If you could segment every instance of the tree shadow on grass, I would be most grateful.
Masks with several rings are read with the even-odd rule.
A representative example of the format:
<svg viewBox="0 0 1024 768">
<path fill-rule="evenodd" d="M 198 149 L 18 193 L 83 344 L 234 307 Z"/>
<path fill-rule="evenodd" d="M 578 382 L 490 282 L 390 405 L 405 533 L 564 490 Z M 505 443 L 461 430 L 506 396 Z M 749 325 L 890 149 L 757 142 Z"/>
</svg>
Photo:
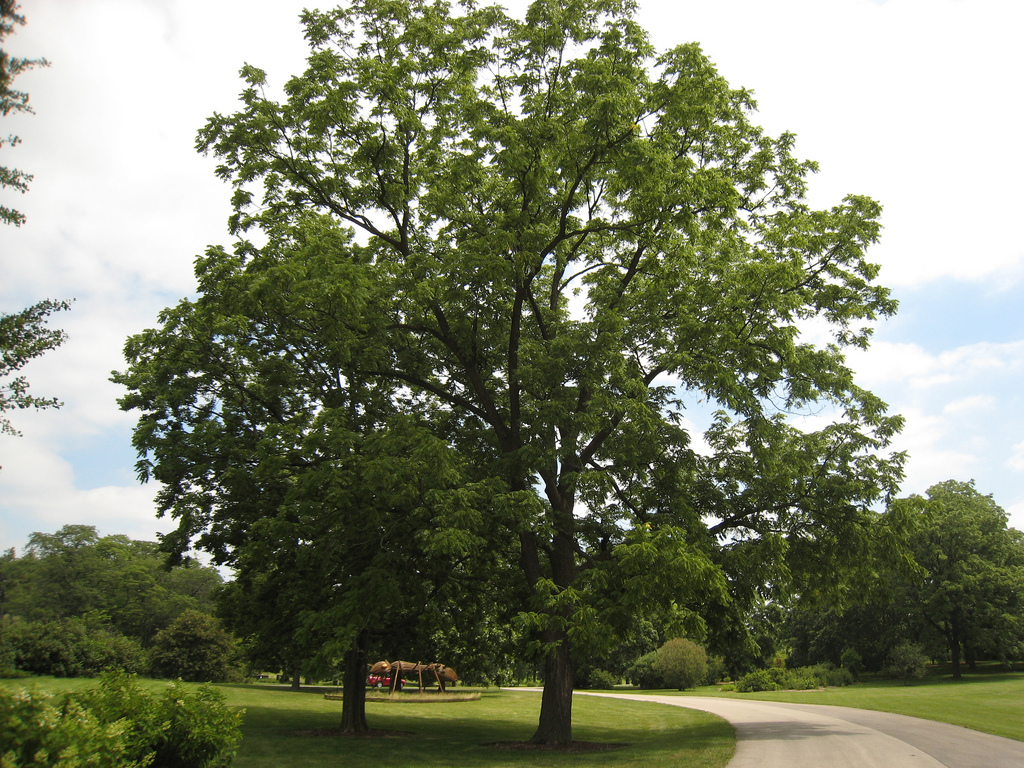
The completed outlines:
<svg viewBox="0 0 1024 768">
<path fill-rule="evenodd" d="M 530 742 L 514 741 L 486 743 L 481 745 L 506 751 L 529 752 L 541 751 L 546 752 L 577 753 L 602 752 L 631 747 L 630 743 L 614 743 L 579 741 L 574 740 L 568 744 L 535 744 Z"/>
<path fill-rule="evenodd" d="M 380 729 L 370 729 L 364 732 L 346 732 L 339 728 L 321 728 L 317 729 L 293 730 L 292 734 L 299 737 L 371 739 L 386 738 L 400 738 L 417 736 L 414 732 Z"/>
</svg>

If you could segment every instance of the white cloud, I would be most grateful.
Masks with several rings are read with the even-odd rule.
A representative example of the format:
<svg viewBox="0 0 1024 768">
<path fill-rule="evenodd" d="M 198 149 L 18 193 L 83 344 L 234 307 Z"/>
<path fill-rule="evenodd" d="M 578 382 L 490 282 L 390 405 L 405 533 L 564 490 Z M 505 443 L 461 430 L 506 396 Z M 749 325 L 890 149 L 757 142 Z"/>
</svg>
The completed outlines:
<svg viewBox="0 0 1024 768">
<path fill-rule="evenodd" d="M 154 540 L 158 532 L 168 532 L 174 528 L 173 520 L 155 518 L 155 485 L 138 485 L 132 481 L 123 486 L 111 485 L 86 489 L 82 488 L 84 478 L 77 478 L 72 464 L 59 457 L 47 440 L 27 431 L 22 438 L 4 438 L 0 446 L 0 481 L 4 502 L 2 522 L 4 545 L 22 547 L 30 533 L 36 531 L 53 531 L 67 524 L 95 525 L 101 534 L 122 533 L 136 539 Z"/>
<path fill-rule="evenodd" d="M 1024 501 L 1003 508 L 1007 514 L 1009 519 L 1009 526 L 1020 530 L 1024 530 Z"/>
<path fill-rule="evenodd" d="M 972 477 L 975 470 L 982 462 L 982 457 L 977 453 L 965 450 L 963 442 L 955 435 L 951 435 L 941 418 L 915 409 L 901 411 L 906 420 L 905 430 L 893 441 L 893 450 L 906 451 L 910 456 L 902 489 L 905 494 L 922 493 L 933 484 L 950 479 L 966 479 Z"/>
<path fill-rule="evenodd" d="M 857 349 L 847 351 L 847 361 L 855 372 L 858 382 L 869 389 L 881 383 L 893 381 L 903 381 L 921 373 L 934 370 L 938 362 L 917 344 L 874 341 L 868 351 Z"/>
<path fill-rule="evenodd" d="M 1024 441 L 1015 444 L 1012 448 L 1012 452 L 1010 456 L 1006 461 L 1006 465 L 1015 471 L 1024 472 Z"/>
<path fill-rule="evenodd" d="M 967 397 L 948 403 L 943 409 L 943 414 L 952 414 L 991 409 L 996 403 L 995 398 L 989 395 L 979 396 L 974 396 Z"/>
<path fill-rule="evenodd" d="M 1024 170 L 1016 120 L 977 118 L 1006 103 L 1007 95 L 1018 91 L 1024 56 L 1017 35 L 1024 26 L 1024 4 L 994 0 L 966 3 L 955 0 L 893 0 L 880 5 L 854 0 L 775 0 L 719 0 L 715 3 L 689 4 L 671 12 L 667 3 L 642 2 L 642 16 L 660 46 L 696 39 L 732 85 L 755 89 L 760 111 L 757 119 L 774 133 L 789 129 L 798 135 L 797 152 L 820 163 L 822 171 L 812 182 L 812 202 L 832 206 L 848 193 L 866 194 L 883 202 L 883 238 L 871 255 L 883 265 L 883 281 L 890 285 L 913 285 L 945 276 L 968 280 L 1024 264 L 1024 251 L 999 223 L 1016 221 L 1022 198 L 1015 181 Z"/>
<path fill-rule="evenodd" d="M 995 376 L 1003 376 L 1024 370 L 1024 341 L 1001 343 L 983 342 L 933 354 L 928 353 L 921 346 L 911 343 L 895 343 L 878 340 L 867 350 L 853 350 L 848 353 L 848 361 L 856 373 L 858 381 L 869 388 L 883 383 L 903 381 L 915 389 L 924 390 L 954 383 Z"/>
</svg>

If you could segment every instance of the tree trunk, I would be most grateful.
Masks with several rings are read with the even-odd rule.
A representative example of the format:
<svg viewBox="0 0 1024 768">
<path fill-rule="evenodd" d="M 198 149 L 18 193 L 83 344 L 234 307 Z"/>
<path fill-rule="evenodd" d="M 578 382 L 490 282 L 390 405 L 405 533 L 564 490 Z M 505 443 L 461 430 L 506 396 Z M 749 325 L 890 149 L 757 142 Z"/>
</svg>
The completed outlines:
<svg viewBox="0 0 1024 768">
<path fill-rule="evenodd" d="M 300 691 L 301 679 L 301 672 L 299 664 L 296 662 L 293 666 L 291 678 L 291 690 L 296 691 Z"/>
<path fill-rule="evenodd" d="M 552 745 L 568 745 L 572 739 L 572 715 L 573 667 L 568 637 L 562 632 L 557 645 L 549 652 L 545 661 L 545 673 L 539 725 L 530 743 Z"/>
<path fill-rule="evenodd" d="M 366 718 L 365 703 L 366 654 L 361 637 L 354 644 L 353 648 L 345 653 L 344 664 L 342 722 L 341 726 L 343 733 L 367 733 L 369 729 Z"/>
<path fill-rule="evenodd" d="M 570 618 L 568 608 L 559 608 L 549 627 L 544 633 L 549 650 L 545 660 L 544 681 L 539 725 L 530 743 L 550 745 L 569 745 L 572 739 L 572 690 L 574 675 L 571 647 L 567 627 Z M 551 580 L 560 591 L 570 588 L 578 575 L 576 560 L 577 544 L 575 536 L 574 494 L 571 488 L 559 486 L 551 475 L 545 478 L 546 494 L 551 505 L 551 516 L 554 532 L 550 546 L 546 548 Z M 539 562 L 539 548 L 536 539 L 528 536 L 521 539 L 524 571 L 531 584 L 536 584 L 542 573 Z M 566 472 L 572 469 L 567 461 L 562 467 Z"/>
<path fill-rule="evenodd" d="M 959 626 L 958 622 L 954 618 L 950 624 L 948 639 L 948 643 L 950 651 L 953 679 L 957 680 L 961 679 L 961 648 Z"/>
</svg>

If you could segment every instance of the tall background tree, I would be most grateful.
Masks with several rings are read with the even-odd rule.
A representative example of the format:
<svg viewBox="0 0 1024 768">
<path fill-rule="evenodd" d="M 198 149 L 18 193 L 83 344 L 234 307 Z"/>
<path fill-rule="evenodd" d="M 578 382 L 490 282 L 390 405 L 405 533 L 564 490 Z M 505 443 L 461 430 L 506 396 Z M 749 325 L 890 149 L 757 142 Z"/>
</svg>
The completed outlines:
<svg viewBox="0 0 1024 768">
<path fill-rule="evenodd" d="M 158 634 L 187 610 L 210 616 L 215 608 L 214 595 L 223 585 L 217 570 L 187 559 L 171 570 L 166 567 L 166 557 L 153 542 L 135 541 L 121 535 L 100 536 L 93 526 L 67 525 L 53 533 L 34 532 L 20 558 L 12 548 L 0 557 L 0 670 L 14 668 L 55 675 L 94 674 L 109 666 L 145 672 L 145 652 L 152 647 Z"/>
<path fill-rule="evenodd" d="M 977 491 L 973 483 L 950 480 L 929 487 L 926 497 L 912 496 L 896 502 L 918 512 L 920 521 L 910 540 L 910 548 L 916 561 L 924 569 L 921 578 L 908 581 L 901 596 L 903 608 L 918 621 L 922 640 L 937 636 L 949 655 L 954 678 L 961 678 L 961 663 L 965 660 L 973 667 L 977 657 L 1001 659 L 1020 658 L 1024 650 L 1024 534 L 1008 526 L 1007 514 L 992 498 Z"/>
<path fill-rule="evenodd" d="M 826 662 L 845 666 L 844 656 L 853 658 L 870 671 L 882 670 L 893 650 L 908 644 L 925 649 L 932 660 L 950 662 L 954 678 L 960 678 L 964 661 L 974 670 L 977 659 L 1006 662 L 1024 658 L 1024 534 L 1008 526 L 1008 517 L 991 496 L 980 493 L 972 482 L 948 480 L 930 487 L 926 493 L 892 500 L 889 514 L 903 519 L 904 552 L 875 562 L 879 577 L 868 591 L 848 590 L 842 603 L 826 610 L 787 606 L 780 607 L 786 618 L 779 626 L 778 639 L 793 666 Z"/>
<path fill-rule="evenodd" d="M 487 503 L 465 498 L 431 522 L 430 542 L 468 555 L 495 536 L 508 543 L 530 600 L 519 616 L 545 660 L 543 698 L 535 743 L 569 743 L 574 660 L 610 651 L 641 615 L 695 635 L 742 631 L 738 617 L 759 599 L 801 584 L 805 594 L 825 591 L 865 558 L 885 521 L 871 507 L 895 492 L 903 463 L 887 446 L 902 422 L 852 380 L 842 349 L 868 346 L 872 322 L 897 308 L 864 252 L 877 239 L 879 205 L 855 195 L 826 210 L 812 210 L 803 198 L 814 164 L 793 157 L 793 136 L 770 137 L 751 122 L 752 96 L 727 85 L 695 44 L 657 54 L 627 0 L 536 1 L 519 20 L 493 9 L 418 0 L 359 0 L 333 12 L 304 14 L 311 52 L 306 73 L 287 82 L 283 103 L 265 97 L 266 73 L 246 65 L 242 111 L 210 118 L 197 144 L 220 159 L 219 175 L 235 184 L 234 253 L 214 248 L 197 265 L 201 291 L 248 293 L 249 300 L 203 314 L 204 297 L 162 315 L 163 327 L 128 341 L 125 407 L 142 411 L 135 437 L 142 475 L 164 481 L 161 507 L 180 519 L 177 537 L 219 550 L 228 531 L 245 531 L 246 512 L 220 486 L 235 457 L 211 451 L 211 435 L 287 436 L 293 448 L 278 466 L 319 462 L 315 443 L 352 432 L 338 415 L 389 412 L 413 419 L 469 466 L 446 490 L 459 500 L 457 484 L 486 489 Z M 291 341 L 260 319 L 262 306 L 283 289 L 294 306 L 333 323 L 333 335 L 315 334 L 315 345 Z M 276 377 L 251 377 L 250 364 L 259 355 L 267 366 L 326 373 L 331 385 L 289 396 Z M 182 317 L 202 319 L 201 345 L 224 347 L 213 355 L 168 354 L 196 326 Z M 269 259 L 285 270 L 320 264 L 319 276 L 283 286 L 265 271 Z M 702 435 L 684 417 L 700 400 L 718 412 Z M 238 479 L 258 489 L 265 473 L 242 462 Z M 831 342 L 814 346 L 801 332 L 809 327 L 832 329 Z M 831 416 L 798 428 L 789 417 L 809 413 Z M 286 402 L 293 419 L 265 404 Z M 220 344 L 235 333 L 249 345 Z"/>
</svg>

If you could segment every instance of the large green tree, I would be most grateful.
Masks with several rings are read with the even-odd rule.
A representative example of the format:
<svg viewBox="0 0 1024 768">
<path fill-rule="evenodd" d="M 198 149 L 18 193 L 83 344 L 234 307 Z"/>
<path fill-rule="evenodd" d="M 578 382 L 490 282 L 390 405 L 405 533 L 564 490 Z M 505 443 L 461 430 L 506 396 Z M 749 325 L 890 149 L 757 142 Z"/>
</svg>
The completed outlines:
<svg viewBox="0 0 1024 768">
<path fill-rule="evenodd" d="M 235 253 L 214 248 L 197 264 L 201 290 L 247 294 L 247 308 L 203 315 L 205 344 L 222 350 L 201 359 L 182 354 L 178 370 L 154 364 L 194 329 L 192 304 L 162 315 L 163 328 L 129 341 L 126 407 L 142 411 L 136 437 L 143 475 L 165 480 L 161 506 L 181 518 L 180 535 L 211 544 L 243 517 L 197 467 L 233 464 L 233 446 L 273 433 L 292 436 L 291 464 L 318 460 L 309 435 L 331 435 L 338 402 L 362 415 L 390 409 L 416 419 L 472 466 L 466 477 L 489 488 L 490 504 L 463 503 L 438 522 L 436 540 L 461 553 L 500 530 L 514 538 L 520 574 L 532 596 L 522 615 L 546 657 L 537 743 L 570 742 L 573 658 L 608 650 L 644 612 L 699 633 L 707 621 L 813 573 L 803 592 L 826 588 L 845 567 L 863 559 L 879 520 L 870 508 L 897 487 L 902 458 L 885 452 L 901 421 L 853 381 L 842 348 L 867 346 L 872 321 L 896 307 L 864 252 L 878 237 L 878 204 L 855 195 L 826 210 L 813 210 L 803 198 L 814 164 L 793 158 L 793 136 L 770 137 L 751 122 L 752 95 L 728 86 L 695 44 L 656 53 L 626 0 L 537 0 L 519 20 L 496 9 L 423 0 L 357 0 L 333 12 L 303 14 L 311 52 L 306 72 L 287 82 L 282 103 L 266 97 L 267 74 L 247 65 L 240 112 L 212 117 L 200 134 L 198 146 L 220 159 L 218 174 L 235 185 Z M 329 318 L 333 333 L 282 343 L 274 326 L 248 320 L 284 289 L 300 317 Z M 322 389 L 278 390 L 294 373 L 251 377 L 255 358 L 279 371 L 326 372 Z M 229 384 L 254 409 L 267 408 L 261 419 L 242 419 L 219 398 Z M 303 281 L 281 285 L 264 271 L 268 258 L 304 271 Z M 700 400 L 718 412 L 702 435 L 683 417 Z M 270 408 L 292 396 L 289 412 L 308 414 L 305 425 Z M 214 433 L 225 436 L 216 456 L 196 447 Z M 812 345 L 803 331 L 830 329 L 830 343 Z M 262 494 L 263 470 L 239 469 Z M 788 417 L 809 412 L 818 418 L 799 428 Z M 236 332 L 247 345 L 219 343 Z"/>
<path fill-rule="evenodd" d="M 973 483 L 950 480 L 929 487 L 926 497 L 916 495 L 893 502 L 919 515 L 917 530 L 910 536 L 910 550 L 924 572 L 919 579 L 907 580 L 901 596 L 903 607 L 940 638 L 948 651 L 955 679 L 961 677 L 961 664 L 965 657 L 972 663 L 977 654 L 985 654 L 992 658 L 1015 658 L 1024 650 L 1024 534 L 1008 526 L 1007 515 L 992 498 L 977 491 Z"/>
</svg>

